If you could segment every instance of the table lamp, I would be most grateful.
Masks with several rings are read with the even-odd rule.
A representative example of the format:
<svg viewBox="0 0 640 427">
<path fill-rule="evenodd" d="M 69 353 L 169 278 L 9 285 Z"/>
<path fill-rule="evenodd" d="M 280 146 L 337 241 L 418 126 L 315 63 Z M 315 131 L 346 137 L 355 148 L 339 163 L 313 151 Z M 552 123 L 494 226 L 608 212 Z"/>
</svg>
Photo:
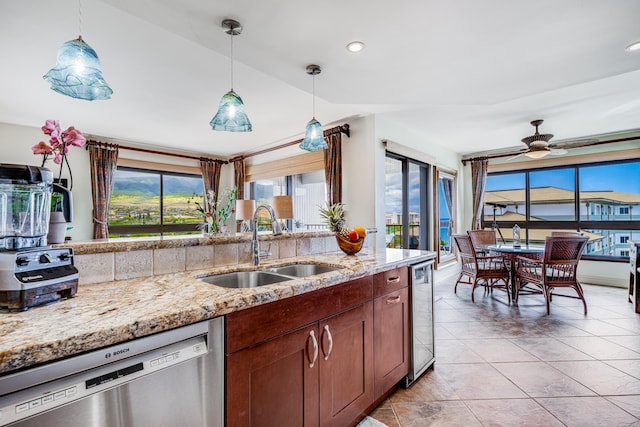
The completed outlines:
<svg viewBox="0 0 640 427">
<path fill-rule="evenodd" d="M 236 220 L 240 220 L 242 221 L 240 229 L 241 232 L 248 232 L 252 231 L 251 224 L 256 207 L 255 200 L 247 199 L 236 200 Z"/>
<path fill-rule="evenodd" d="M 276 218 L 280 220 L 293 219 L 293 213 L 292 196 L 285 195 L 273 196 L 273 206 Z M 287 231 L 286 221 L 281 221 L 281 224 L 283 231 Z"/>
</svg>

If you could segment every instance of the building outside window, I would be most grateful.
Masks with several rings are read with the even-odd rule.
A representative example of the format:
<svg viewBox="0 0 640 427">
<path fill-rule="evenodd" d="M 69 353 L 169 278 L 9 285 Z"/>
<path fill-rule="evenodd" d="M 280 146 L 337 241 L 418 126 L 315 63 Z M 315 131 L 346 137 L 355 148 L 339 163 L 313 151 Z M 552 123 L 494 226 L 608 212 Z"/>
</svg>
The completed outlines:
<svg viewBox="0 0 640 427">
<path fill-rule="evenodd" d="M 629 241 L 640 239 L 640 179 L 640 161 L 618 161 L 599 164 L 579 165 L 511 172 L 493 173 L 488 175 L 484 211 L 484 227 L 490 227 L 494 217 L 506 241 L 512 238 L 511 228 L 518 223 L 528 242 L 542 244 L 552 231 L 580 231 L 590 239 L 584 253 L 586 257 L 628 257 Z"/>
</svg>

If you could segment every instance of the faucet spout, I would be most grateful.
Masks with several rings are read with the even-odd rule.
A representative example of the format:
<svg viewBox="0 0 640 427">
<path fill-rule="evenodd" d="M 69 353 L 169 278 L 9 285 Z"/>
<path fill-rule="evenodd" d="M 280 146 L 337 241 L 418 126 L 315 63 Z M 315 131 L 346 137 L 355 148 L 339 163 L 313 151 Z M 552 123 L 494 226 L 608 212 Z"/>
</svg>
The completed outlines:
<svg viewBox="0 0 640 427">
<path fill-rule="evenodd" d="M 259 205 L 254 212 L 253 219 L 252 246 L 252 265 L 257 266 L 260 264 L 260 258 L 261 254 L 259 244 L 257 232 L 257 223 L 259 211 L 264 209 L 268 212 L 271 220 L 272 224 L 273 235 L 282 235 L 282 230 L 281 226 L 277 220 L 275 213 L 273 209 L 270 205 Z"/>
</svg>

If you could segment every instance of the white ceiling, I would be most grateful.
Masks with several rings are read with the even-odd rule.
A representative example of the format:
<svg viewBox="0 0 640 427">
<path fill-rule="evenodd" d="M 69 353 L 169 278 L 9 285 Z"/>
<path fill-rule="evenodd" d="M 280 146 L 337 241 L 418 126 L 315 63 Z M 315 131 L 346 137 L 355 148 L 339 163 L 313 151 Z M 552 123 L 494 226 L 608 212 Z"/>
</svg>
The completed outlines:
<svg viewBox="0 0 640 427">
<path fill-rule="evenodd" d="M 307 64 L 316 63 L 324 69 L 316 79 L 316 117 L 325 125 L 345 123 L 352 117 L 376 113 L 424 135 L 425 144 L 441 144 L 462 154 L 516 146 L 522 137 L 532 134 L 531 119 L 545 119 L 541 132 L 555 134 L 553 141 L 640 128 L 640 53 L 625 52 L 624 47 L 640 38 L 640 0 L 402 0 L 394 2 L 379 0 L 218 0 L 82 0 L 82 36 L 99 54 L 105 78 L 115 92 L 111 100 L 87 102 L 66 97 L 51 91 L 41 76 L 54 66 L 56 53 L 62 43 L 79 35 L 78 0 L 0 0 L 0 54 L 3 62 L 0 81 L 0 122 L 40 127 L 48 117 L 60 119 L 62 127 L 73 125 L 89 134 L 225 157 L 299 138 L 312 114 L 312 78 L 304 72 Z M 223 18 L 237 19 L 244 27 L 243 33 L 234 39 L 234 90 L 242 97 L 255 131 L 249 133 L 214 132 L 209 125 L 222 95 L 230 89 L 230 37 L 219 27 Z M 353 40 L 365 41 L 366 49 L 357 55 L 347 52 L 344 45 Z"/>
</svg>

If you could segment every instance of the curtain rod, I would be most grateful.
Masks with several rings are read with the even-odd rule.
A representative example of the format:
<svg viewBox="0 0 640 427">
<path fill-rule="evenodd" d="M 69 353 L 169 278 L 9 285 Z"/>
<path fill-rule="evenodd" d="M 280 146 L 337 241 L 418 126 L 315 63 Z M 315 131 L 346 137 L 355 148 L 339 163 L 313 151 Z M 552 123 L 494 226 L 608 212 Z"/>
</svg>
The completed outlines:
<svg viewBox="0 0 640 427">
<path fill-rule="evenodd" d="M 520 150 L 522 151 L 508 153 L 496 154 L 491 155 L 491 154 L 463 159 L 461 161 L 464 167 L 468 161 L 469 162 L 479 160 L 500 158 L 513 156 L 526 153 L 526 150 Z M 621 138 L 603 141 L 599 141 L 587 144 L 583 146 L 579 147 L 572 147 L 577 148 L 588 147 L 612 143 L 633 141 L 640 139 L 640 137 L 627 137 L 625 138 Z M 558 148 L 562 148 L 561 146 Z"/>
<path fill-rule="evenodd" d="M 200 157 L 182 154 L 165 152 L 154 150 L 140 148 L 127 146 L 122 145 L 102 142 L 93 140 L 88 140 L 86 147 L 93 145 L 108 147 L 117 147 L 121 149 L 146 153 L 162 155 L 196 160 L 204 160 L 213 161 L 217 163 L 224 164 L 230 163 L 227 161 L 216 159 L 212 159 L 204 157 Z"/>
<path fill-rule="evenodd" d="M 301 143 L 304 139 L 297 139 L 299 140 L 292 141 L 276 146 L 257 151 L 242 155 L 237 155 L 233 157 L 228 160 L 229 163 L 233 162 L 237 160 L 241 160 L 250 157 L 284 148 Z M 348 137 L 350 137 L 350 127 L 348 123 L 338 126 L 323 131 L 324 137 L 331 135 L 339 133 L 344 133 Z"/>
</svg>

